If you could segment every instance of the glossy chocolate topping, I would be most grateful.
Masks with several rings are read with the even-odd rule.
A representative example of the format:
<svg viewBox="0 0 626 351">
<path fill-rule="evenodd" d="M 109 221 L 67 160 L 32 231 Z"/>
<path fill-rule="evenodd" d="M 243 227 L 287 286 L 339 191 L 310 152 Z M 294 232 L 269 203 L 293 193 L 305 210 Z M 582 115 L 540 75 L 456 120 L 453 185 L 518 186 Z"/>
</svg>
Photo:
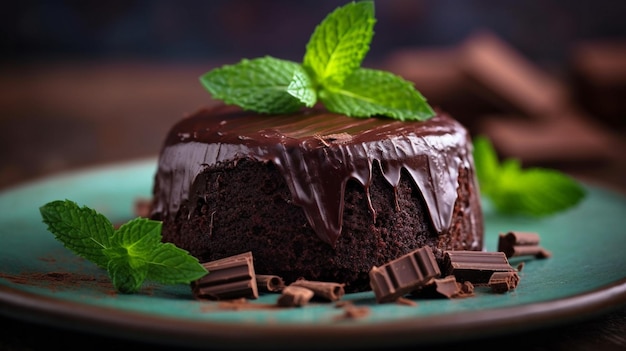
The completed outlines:
<svg viewBox="0 0 626 351">
<path fill-rule="evenodd" d="M 403 122 L 385 118 L 352 118 L 323 111 L 307 110 L 289 115 L 261 115 L 226 106 L 219 107 L 201 110 L 177 123 L 171 130 L 161 151 L 156 181 L 154 213 L 159 213 L 162 218 L 175 215 L 182 202 L 189 198 L 190 190 L 197 175 L 219 163 L 235 163 L 244 158 L 274 163 L 283 175 L 291 191 L 293 203 L 302 207 L 311 226 L 322 240 L 334 246 L 342 227 L 344 189 L 349 179 L 355 179 L 362 184 L 368 197 L 373 167 L 381 167 L 382 174 L 390 185 L 397 188 L 403 168 L 421 191 L 429 209 L 434 227 L 439 233 L 449 228 L 456 196 L 459 166 L 471 169 L 471 144 L 466 129 L 454 119 L 442 113 L 424 122 Z M 370 205 L 373 222 L 377 214 Z"/>
</svg>

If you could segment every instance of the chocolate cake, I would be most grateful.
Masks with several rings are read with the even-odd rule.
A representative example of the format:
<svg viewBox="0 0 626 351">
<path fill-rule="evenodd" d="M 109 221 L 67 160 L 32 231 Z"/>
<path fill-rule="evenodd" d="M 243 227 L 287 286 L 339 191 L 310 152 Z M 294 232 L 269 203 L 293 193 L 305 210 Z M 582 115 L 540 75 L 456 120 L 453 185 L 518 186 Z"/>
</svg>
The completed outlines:
<svg viewBox="0 0 626 351">
<path fill-rule="evenodd" d="M 179 121 L 170 131 L 160 153 L 155 181 L 151 218 L 163 221 L 163 239 L 188 251 L 202 262 L 210 261 L 250 251 L 253 255 L 256 273 L 279 275 L 289 284 L 299 278 L 343 283 L 347 292 L 370 290 L 368 271 L 374 266 L 379 266 L 421 247 L 430 246 L 438 262 L 442 262 L 445 250 L 483 250 L 483 220 L 473 165 L 471 139 L 466 129 L 452 117 L 441 111 L 427 121 L 403 122 L 382 117 L 354 118 L 317 109 L 304 109 L 293 114 L 265 115 L 244 111 L 237 107 L 222 105 L 203 109 Z"/>
</svg>

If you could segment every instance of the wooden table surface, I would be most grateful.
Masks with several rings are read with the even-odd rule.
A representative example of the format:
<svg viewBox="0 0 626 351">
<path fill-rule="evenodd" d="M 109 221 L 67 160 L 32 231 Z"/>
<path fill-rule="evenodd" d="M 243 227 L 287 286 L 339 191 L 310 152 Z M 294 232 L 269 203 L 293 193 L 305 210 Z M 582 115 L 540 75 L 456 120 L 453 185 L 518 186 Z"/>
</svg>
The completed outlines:
<svg viewBox="0 0 626 351">
<path fill-rule="evenodd" d="M 197 81 L 198 76 L 213 67 L 206 64 L 177 64 L 130 62 L 60 62 L 43 65 L 0 65 L 0 190 L 55 174 L 91 166 L 156 156 L 169 127 L 184 115 L 213 102 Z M 613 310 L 592 318 L 538 331 L 483 340 L 469 345 L 485 349 L 505 349 L 513 346 L 517 349 L 536 350 L 626 350 L 626 306 L 616 306 Z M 77 348 L 82 345 L 106 347 L 135 347 L 148 346 L 152 349 L 166 349 L 158 345 L 149 345 L 57 329 L 0 316 L 0 350 L 31 350 L 48 349 L 53 346 Z M 626 155 L 621 151 L 604 155 L 602 164 L 554 164 L 575 176 L 609 187 L 626 194 Z M 468 347 L 468 343 L 433 345 L 432 350 Z M 623 134 L 606 131 L 620 146 L 625 146 Z"/>
</svg>

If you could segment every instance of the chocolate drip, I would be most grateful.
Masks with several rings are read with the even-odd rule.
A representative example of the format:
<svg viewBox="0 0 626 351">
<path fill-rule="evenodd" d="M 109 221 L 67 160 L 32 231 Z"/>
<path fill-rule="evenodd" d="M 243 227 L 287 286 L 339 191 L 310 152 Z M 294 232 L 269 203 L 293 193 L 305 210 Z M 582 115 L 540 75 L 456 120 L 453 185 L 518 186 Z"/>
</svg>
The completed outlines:
<svg viewBox="0 0 626 351">
<path fill-rule="evenodd" d="M 284 176 L 292 195 L 293 203 L 303 208 L 309 223 L 322 240 L 334 246 L 341 232 L 344 201 L 344 190 L 349 179 L 355 179 L 363 185 L 368 196 L 373 167 L 380 167 L 387 182 L 395 188 L 399 183 L 402 169 L 406 170 L 422 194 L 430 212 L 432 223 L 437 231 L 441 232 L 449 228 L 455 201 L 459 166 L 470 169 L 471 152 L 468 148 L 468 134 L 464 127 L 444 113 L 423 122 L 401 122 L 386 118 L 357 119 L 317 110 L 307 110 L 291 115 L 260 115 L 225 106 L 215 108 L 202 110 L 180 121 L 171 131 L 161 152 L 153 212 L 163 217 L 174 215 L 183 200 L 196 201 L 190 197 L 190 189 L 196 177 L 205 169 L 221 163 L 234 163 L 243 158 L 274 163 Z M 376 215 L 372 210 L 373 222 Z"/>
</svg>

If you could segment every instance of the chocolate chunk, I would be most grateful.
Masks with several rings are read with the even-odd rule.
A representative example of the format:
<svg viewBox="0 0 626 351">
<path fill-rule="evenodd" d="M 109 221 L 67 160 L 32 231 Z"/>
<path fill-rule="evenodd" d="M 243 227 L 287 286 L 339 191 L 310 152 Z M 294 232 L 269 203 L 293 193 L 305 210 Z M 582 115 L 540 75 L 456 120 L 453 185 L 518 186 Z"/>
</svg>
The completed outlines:
<svg viewBox="0 0 626 351">
<path fill-rule="evenodd" d="M 284 280 L 280 276 L 274 275 L 256 275 L 256 279 L 258 290 L 264 292 L 277 292 L 282 290 L 285 286 Z"/>
<path fill-rule="evenodd" d="M 503 272 L 514 271 L 507 259 L 506 255 L 502 252 L 468 251 L 461 250 L 457 251 L 445 251 L 443 266 L 446 275 L 455 275 L 457 282 L 463 282 L 468 281 L 475 285 L 488 285 L 490 278 L 494 272 Z"/>
<path fill-rule="evenodd" d="M 375 294 L 378 303 L 391 302 L 412 291 L 416 290 L 425 285 L 433 278 L 440 276 L 440 270 L 430 247 L 423 247 L 389 262 L 379 267 L 374 266 L 369 272 L 370 280 L 370 284 Z"/>
<path fill-rule="evenodd" d="M 473 285 L 468 281 L 461 283 L 457 282 L 455 276 L 450 275 L 443 278 L 433 279 L 423 288 L 421 290 L 414 293 L 417 297 L 439 298 L 442 297 L 451 299 L 454 298 L 473 296 Z"/>
<path fill-rule="evenodd" d="M 289 285 L 283 289 L 280 297 L 278 298 L 277 303 L 279 306 L 290 307 L 297 307 L 302 306 L 308 303 L 314 295 L 313 291 L 307 288 L 299 286 Z"/>
<path fill-rule="evenodd" d="M 504 252 L 508 258 L 518 256 L 534 256 L 537 258 L 546 258 L 551 256 L 550 252 L 539 246 L 540 237 L 537 233 L 527 232 L 516 232 L 512 231 L 505 234 L 499 234 L 498 251 Z"/>
<path fill-rule="evenodd" d="M 492 291 L 498 293 L 504 293 L 508 291 L 512 290 L 516 288 L 519 282 L 519 276 L 516 272 L 510 271 L 512 272 L 494 272 L 491 277 L 488 283 L 489 287 L 491 287 Z"/>
<path fill-rule="evenodd" d="M 344 284 L 329 282 L 311 281 L 303 279 L 299 279 L 289 285 L 292 286 L 298 286 L 307 288 L 314 292 L 315 296 L 321 297 L 328 300 L 332 301 L 336 301 L 342 298 L 345 293 L 344 288 Z"/>
<path fill-rule="evenodd" d="M 466 297 L 473 296 L 474 294 L 474 286 L 471 282 L 467 281 L 465 281 L 461 283 L 457 282 L 460 286 L 459 297 Z"/>
<path fill-rule="evenodd" d="M 195 297 L 200 299 L 223 300 L 228 299 L 247 298 L 258 299 L 258 291 L 253 262 L 252 252 L 247 252 L 241 254 L 213 261 L 202 263 L 209 273 L 192 283 L 192 291 Z"/>
</svg>

